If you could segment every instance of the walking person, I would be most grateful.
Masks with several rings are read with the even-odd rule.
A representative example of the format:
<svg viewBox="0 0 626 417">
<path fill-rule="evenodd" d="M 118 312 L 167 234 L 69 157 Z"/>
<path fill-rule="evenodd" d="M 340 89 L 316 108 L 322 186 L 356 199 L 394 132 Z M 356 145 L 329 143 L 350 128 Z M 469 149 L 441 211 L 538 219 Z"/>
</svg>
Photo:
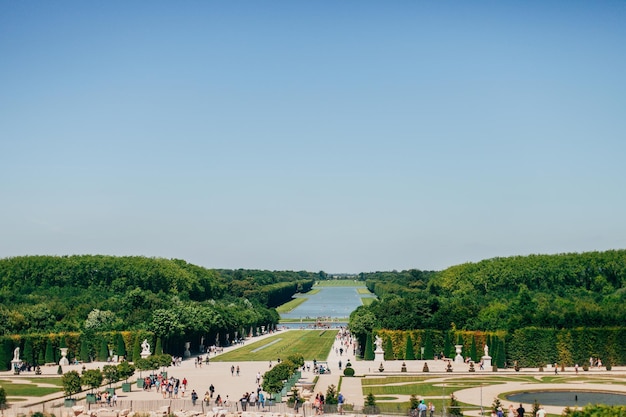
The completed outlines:
<svg viewBox="0 0 626 417">
<path fill-rule="evenodd" d="M 338 396 L 338 412 L 339 414 L 343 414 L 343 407 L 345 400 L 345 399 L 342 393 L 340 392 Z"/>
</svg>

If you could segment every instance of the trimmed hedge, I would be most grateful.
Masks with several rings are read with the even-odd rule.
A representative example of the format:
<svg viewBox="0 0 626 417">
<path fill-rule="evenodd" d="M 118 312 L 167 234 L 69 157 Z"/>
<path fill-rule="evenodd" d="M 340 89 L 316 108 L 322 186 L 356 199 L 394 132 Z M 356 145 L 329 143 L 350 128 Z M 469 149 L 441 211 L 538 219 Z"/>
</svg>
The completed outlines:
<svg viewBox="0 0 626 417">
<path fill-rule="evenodd" d="M 556 363 L 566 366 L 572 366 L 577 363 L 581 366 L 588 362 L 590 357 L 600 358 L 604 364 L 615 366 L 626 365 L 626 345 L 622 341 L 626 340 L 626 327 L 609 328 L 548 329 L 532 327 L 527 327 L 508 333 L 504 331 L 495 332 L 467 331 L 446 332 L 434 330 L 412 330 L 408 331 L 392 330 L 379 330 L 375 332 L 382 338 L 391 340 L 396 358 L 405 356 L 408 341 L 415 352 L 432 340 L 433 352 L 444 351 L 446 340 L 456 340 L 462 345 L 465 356 L 472 351 L 473 344 L 478 356 L 482 355 L 483 346 L 487 344 L 494 363 L 499 367 L 510 366 L 516 361 L 520 367 L 528 367 L 537 368 L 543 365 Z"/>
</svg>

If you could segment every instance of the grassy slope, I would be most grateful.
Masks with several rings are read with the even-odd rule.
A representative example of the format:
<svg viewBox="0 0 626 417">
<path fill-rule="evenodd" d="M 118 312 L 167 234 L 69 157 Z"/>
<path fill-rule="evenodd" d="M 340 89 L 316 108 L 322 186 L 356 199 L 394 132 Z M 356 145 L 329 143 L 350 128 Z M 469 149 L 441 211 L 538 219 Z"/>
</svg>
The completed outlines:
<svg viewBox="0 0 626 417">
<path fill-rule="evenodd" d="M 306 301 L 307 301 L 307 297 L 301 297 L 299 298 L 295 298 L 286 303 L 281 305 L 276 308 L 276 310 L 279 314 L 288 313 Z"/>
</svg>

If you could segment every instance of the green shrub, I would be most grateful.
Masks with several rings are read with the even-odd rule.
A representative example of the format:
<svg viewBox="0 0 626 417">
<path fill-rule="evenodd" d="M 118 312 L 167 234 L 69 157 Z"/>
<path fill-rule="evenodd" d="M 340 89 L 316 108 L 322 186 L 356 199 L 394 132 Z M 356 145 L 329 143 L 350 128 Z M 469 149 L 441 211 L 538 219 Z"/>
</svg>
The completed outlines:
<svg viewBox="0 0 626 417">
<path fill-rule="evenodd" d="M 6 392 L 4 388 L 0 386 L 0 409 L 3 409 L 5 406 L 7 401 L 6 396 Z"/>
<path fill-rule="evenodd" d="M 351 367 L 346 367 L 343 372 L 343 375 L 347 377 L 353 377 L 355 373 L 355 370 Z"/>
</svg>

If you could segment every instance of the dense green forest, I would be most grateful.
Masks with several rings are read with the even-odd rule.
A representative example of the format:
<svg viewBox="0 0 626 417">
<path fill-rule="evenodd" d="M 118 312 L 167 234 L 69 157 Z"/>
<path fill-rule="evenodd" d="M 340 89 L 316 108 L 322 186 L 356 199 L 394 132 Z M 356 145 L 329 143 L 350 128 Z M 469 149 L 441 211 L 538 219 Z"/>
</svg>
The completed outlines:
<svg viewBox="0 0 626 417">
<path fill-rule="evenodd" d="M 25 343 L 30 338 L 8 340 L 9 335 L 29 335 L 41 352 L 51 342 L 56 347 L 64 338 L 60 336 L 44 339 L 34 335 L 65 334 L 76 352 L 90 340 L 90 350 L 82 356 L 95 356 L 99 348 L 96 334 L 107 334 L 109 347 L 117 333 L 133 331 L 135 336 L 125 333 L 125 349 L 131 349 L 139 334 L 148 334 L 168 353 L 179 354 L 184 341 L 207 339 L 226 344 L 238 334 L 243 335 L 276 325 L 279 317 L 274 307 L 290 300 L 295 293 L 308 291 L 317 279 L 330 279 L 324 272 L 207 269 L 176 259 L 84 255 L 80 256 L 29 256 L 0 259 L 0 330 L 8 353 L 15 343 Z M 547 341 L 546 350 L 569 345 L 568 340 L 577 337 L 580 328 L 617 329 L 599 331 L 597 341 L 621 336 L 626 310 L 626 250 L 576 254 L 538 255 L 497 258 L 454 266 L 442 271 L 423 271 L 417 270 L 363 273 L 358 275 L 380 299 L 370 305 L 359 307 L 350 317 L 350 327 L 365 345 L 365 337 L 373 331 L 432 331 L 437 350 L 442 348 L 447 331 L 452 339 L 464 332 L 464 343 L 481 343 L 486 335 L 496 335 L 507 346 L 506 351 L 522 355 L 532 345 L 512 335 L 538 335 Z M 394 351 L 401 352 L 407 336 L 394 336 Z M 603 347 L 609 356 L 621 360 L 626 354 L 609 347 Z M 420 340 L 431 340 L 415 333 L 413 342 L 418 349 Z M 588 350 L 574 352 L 568 348 L 568 354 L 586 355 Z M 522 329 L 547 329 L 552 332 L 528 330 Z"/>
<path fill-rule="evenodd" d="M 273 307 L 288 301 L 297 291 L 309 291 L 319 274 L 300 272 L 282 272 L 243 270 L 210 270 L 179 260 L 140 257 L 84 256 L 29 256 L 0 259 L 0 335 L 50 333 L 86 333 L 91 334 L 115 331 L 146 330 L 162 341 L 164 349 L 177 353 L 181 348 L 183 340 L 199 340 L 203 336 L 227 342 L 224 338 L 234 339 L 236 331 L 241 335 L 249 333 L 249 329 L 275 326 L 280 318 Z"/>
<path fill-rule="evenodd" d="M 589 356 L 601 356 L 608 362 L 626 364 L 626 352 L 622 347 L 626 309 L 626 250 L 575 254 L 537 255 L 497 258 L 454 266 L 442 271 L 411 271 L 364 273 L 359 276 L 380 299 L 368 306 L 361 306 L 351 314 L 349 327 L 365 347 L 368 336 L 373 332 L 390 339 L 389 344 L 398 358 L 405 357 L 407 338 L 415 351 L 422 347 L 450 353 L 451 340 L 465 345 L 464 354 L 473 358 L 470 347 L 486 343 L 487 337 L 497 337 L 502 356 L 501 363 L 517 361 L 523 366 L 536 366 L 557 361 L 570 365 Z M 399 333 L 388 333 L 395 330 L 404 331 Z"/>
<path fill-rule="evenodd" d="M 454 266 L 439 272 L 413 270 L 409 271 L 361 274 L 361 279 L 366 280 L 368 288 L 378 296 L 380 301 L 356 311 L 353 316 L 373 315 L 376 328 L 405 330 L 414 329 L 429 329 L 448 330 L 452 328 L 490 331 L 505 330 L 509 331 L 528 326 L 555 328 L 622 326 L 626 317 L 626 250 L 603 251 L 578 254 L 538 255 L 497 258 Z"/>
</svg>

